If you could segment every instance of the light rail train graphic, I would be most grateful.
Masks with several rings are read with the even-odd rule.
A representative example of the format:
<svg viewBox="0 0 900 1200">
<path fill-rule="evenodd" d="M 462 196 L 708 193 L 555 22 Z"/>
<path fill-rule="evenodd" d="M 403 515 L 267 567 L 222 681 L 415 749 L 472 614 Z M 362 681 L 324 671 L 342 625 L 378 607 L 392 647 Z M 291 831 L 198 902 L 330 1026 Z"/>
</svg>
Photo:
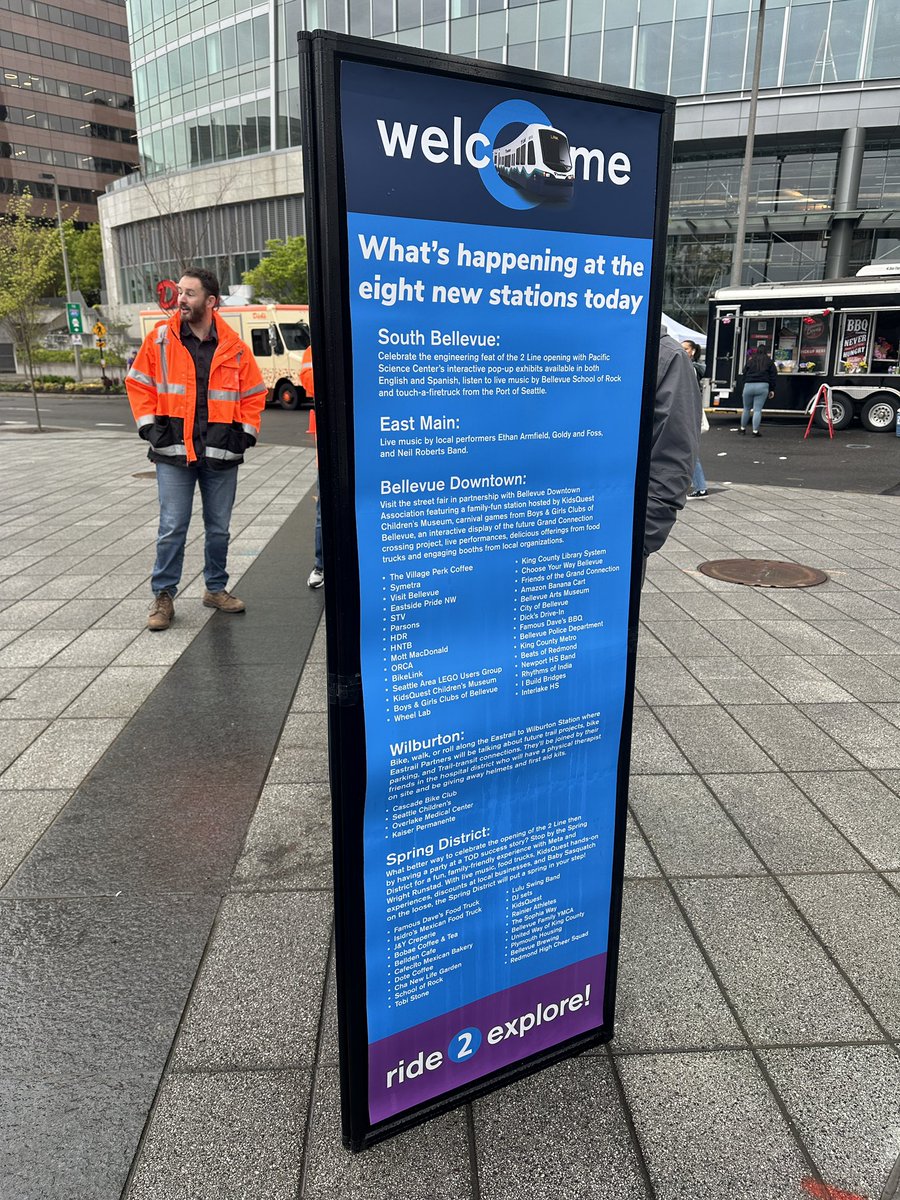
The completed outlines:
<svg viewBox="0 0 900 1200">
<path fill-rule="evenodd" d="M 494 165 L 499 177 L 527 194 L 565 199 L 571 196 L 574 184 L 574 171 L 568 139 L 565 133 L 548 125 L 528 124 L 513 141 L 493 151 Z"/>
</svg>

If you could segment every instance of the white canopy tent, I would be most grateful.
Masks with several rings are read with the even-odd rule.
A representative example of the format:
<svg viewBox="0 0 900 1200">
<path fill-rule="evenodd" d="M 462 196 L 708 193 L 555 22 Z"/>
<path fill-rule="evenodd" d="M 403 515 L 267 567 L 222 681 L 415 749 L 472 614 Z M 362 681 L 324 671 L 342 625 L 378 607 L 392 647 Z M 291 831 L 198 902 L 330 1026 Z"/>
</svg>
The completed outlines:
<svg viewBox="0 0 900 1200">
<path fill-rule="evenodd" d="M 691 340 L 698 344 L 701 348 L 705 348 L 707 343 L 707 334 L 688 327 L 663 313 L 662 322 L 672 337 L 677 341 Z"/>
</svg>

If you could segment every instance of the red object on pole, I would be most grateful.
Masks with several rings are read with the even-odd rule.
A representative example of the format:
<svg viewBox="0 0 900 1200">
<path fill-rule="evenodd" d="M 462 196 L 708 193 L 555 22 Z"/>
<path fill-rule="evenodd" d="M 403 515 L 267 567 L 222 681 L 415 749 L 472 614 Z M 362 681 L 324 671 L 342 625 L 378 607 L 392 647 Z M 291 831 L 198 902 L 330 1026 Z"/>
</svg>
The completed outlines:
<svg viewBox="0 0 900 1200">
<path fill-rule="evenodd" d="M 834 435 L 831 408 L 831 402 L 829 386 L 826 384 L 822 384 L 814 397 L 810 407 L 810 418 L 804 436 L 805 441 L 808 436 L 813 423 L 818 405 L 821 399 L 824 407 L 825 416 L 830 438 L 833 439 Z"/>
</svg>

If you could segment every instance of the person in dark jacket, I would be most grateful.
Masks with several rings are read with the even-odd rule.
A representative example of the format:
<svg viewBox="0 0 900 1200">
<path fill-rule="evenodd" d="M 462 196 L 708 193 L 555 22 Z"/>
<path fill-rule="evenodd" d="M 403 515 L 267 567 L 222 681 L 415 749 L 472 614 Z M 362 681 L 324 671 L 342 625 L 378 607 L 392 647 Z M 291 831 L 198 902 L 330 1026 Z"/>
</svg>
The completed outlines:
<svg viewBox="0 0 900 1200">
<path fill-rule="evenodd" d="M 687 339 L 681 343 L 690 360 L 697 377 L 698 383 L 702 388 L 702 381 L 706 372 L 706 365 L 701 356 L 701 348 L 695 341 Z M 687 499 L 704 499 L 708 496 L 707 483 L 700 458 L 698 456 L 694 468 L 692 485 L 692 490 L 688 492 Z M 701 416 L 701 432 L 709 425 L 704 425 Z"/>
<path fill-rule="evenodd" d="M 761 413 L 766 400 L 773 397 L 777 378 L 777 370 L 773 361 L 762 347 L 757 347 L 750 355 L 745 366 L 742 395 L 743 409 L 739 433 L 744 434 L 752 416 L 752 432 L 754 436 L 760 436 Z"/>
<path fill-rule="evenodd" d="M 648 555 L 662 548 L 685 501 L 698 455 L 701 418 L 701 397 L 696 375 L 688 356 L 662 326 L 660 338 L 644 539 L 644 569 Z"/>
</svg>

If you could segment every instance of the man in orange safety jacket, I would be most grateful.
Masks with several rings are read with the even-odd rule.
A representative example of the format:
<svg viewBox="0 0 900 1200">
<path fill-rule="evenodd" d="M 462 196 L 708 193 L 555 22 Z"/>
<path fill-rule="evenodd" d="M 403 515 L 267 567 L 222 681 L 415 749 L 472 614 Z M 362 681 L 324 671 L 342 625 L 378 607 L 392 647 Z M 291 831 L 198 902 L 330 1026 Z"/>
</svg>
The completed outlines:
<svg viewBox="0 0 900 1200">
<path fill-rule="evenodd" d="M 156 560 L 151 578 L 154 601 L 146 624 L 151 631 L 167 629 L 174 617 L 174 599 L 180 582 L 195 485 L 200 489 L 205 530 L 204 605 L 229 613 L 244 612 L 245 604 L 226 590 L 228 578 L 226 567 L 230 520 L 236 492 L 237 469 L 247 448 L 255 445 L 267 390 L 250 349 L 217 313 L 221 293 L 216 275 L 202 268 L 187 268 L 178 284 L 178 308 L 168 321 L 160 322 L 145 339 L 126 377 L 126 388 L 140 436 L 149 444 L 148 456 L 156 466 L 160 513 Z"/>
</svg>

